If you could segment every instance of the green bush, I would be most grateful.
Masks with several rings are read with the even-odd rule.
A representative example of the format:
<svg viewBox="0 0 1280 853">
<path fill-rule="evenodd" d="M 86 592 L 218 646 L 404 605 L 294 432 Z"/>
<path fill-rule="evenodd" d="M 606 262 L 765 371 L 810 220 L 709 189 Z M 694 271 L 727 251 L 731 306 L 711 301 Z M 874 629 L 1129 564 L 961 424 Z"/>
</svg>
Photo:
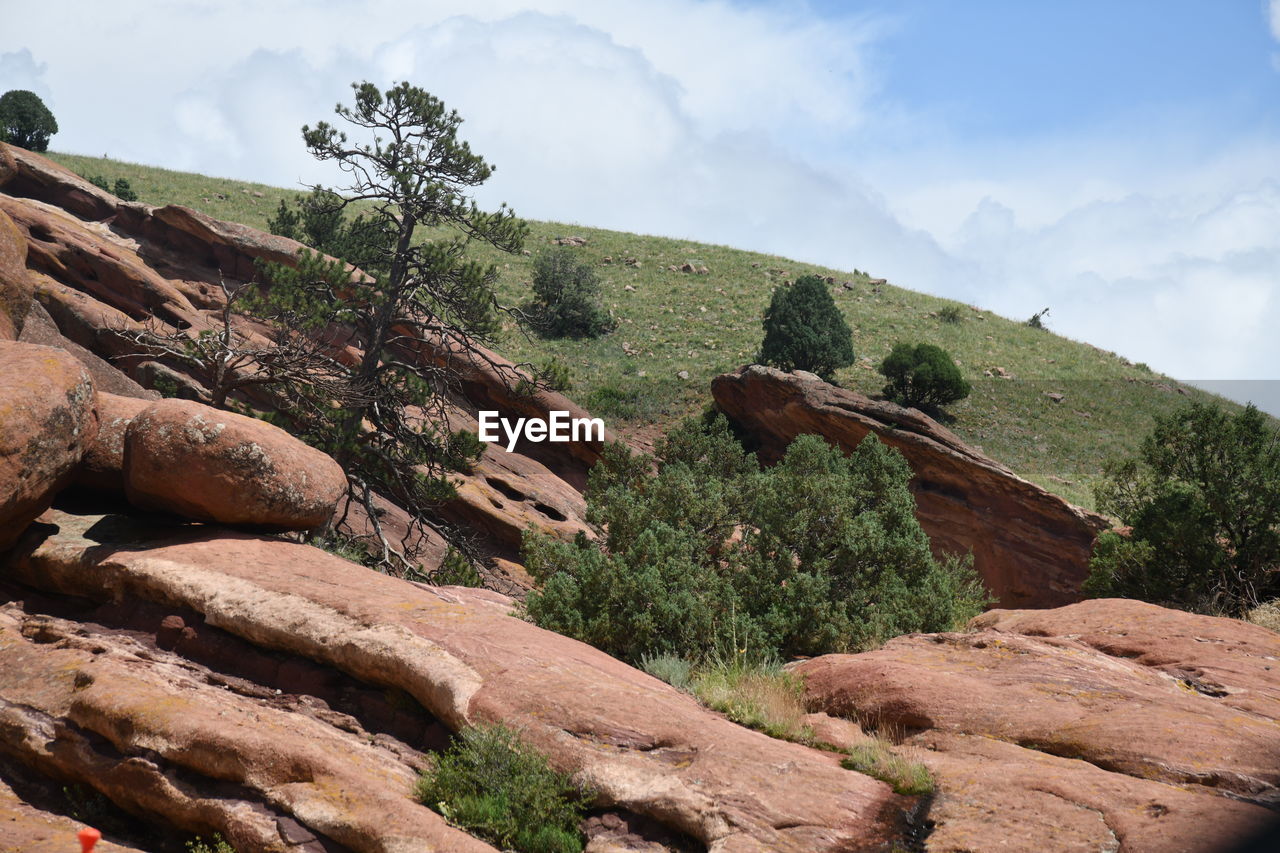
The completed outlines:
<svg viewBox="0 0 1280 853">
<path fill-rule="evenodd" d="M 590 794 L 579 789 L 568 775 L 555 771 L 541 754 L 523 743 L 517 733 L 500 725 L 472 727 L 463 731 L 449 750 L 436 758 L 434 766 L 421 775 L 415 787 L 415 797 L 456 825 L 503 848 L 529 853 L 578 853 L 585 846 L 578 827 L 590 800 Z"/>
<path fill-rule="evenodd" d="M 949 304 L 943 307 L 937 312 L 939 319 L 948 324 L 957 324 L 961 322 L 962 318 L 962 314 L 958 306 Z"/>
<path fill-rule="evenodd" d="M 855 358 L 852 342 L 852 333 L 823 280 L 819 276 L 807 275 L 799 278 L 794 284 L 781 287 L 774 291 L 763 321 L 764 337 L 758 358 L 758 362 L 788 370 L 803 370 L 813 372 L 830 382 L 836 370 L 852 364 Z"/>
<path fill-rule="evenodd" d="M 219 834 L 215 833 L 209 842 L 200 837 L 187 841 L 185 847 L 189 853 L 236 853 L 235 849 Z"/>
<path fill-rule="evenodd" d="M 136 201 L 139 197 L 132 189 L 128 180 L 123 178 L 117 179 L 112 186 L 104 176 L 98 174 L 85 178 L 92 184 L 103 190 L 111 193 L 124 201 Z"/>
<path fill-rule="evenodd" d="M 58 132 L 58 122 L 39 96 L 29 90 L 9 90 L 0 97 L 0 140 L 19 147 L 39 152 L 46 151 L 50 137 Z"/>
<path fill-rule="evenodd" d="M 1130 597 L 1205 612 L 1238 616 L 1280 595 L 1280 432 L 1252 405 L 1233 415 L 1218 406 L 1196 402 L 1157 420 L 1154 429 L 1143 441 L 1137 458 L 1109 462 L 1095 491 L 1098 506 L 1132 529 L 1129 534 L 1103 533 L 1096 542 L 1085 590 L 1089 595 Z"/>
<path fill-rule="evenodd" d="M 971 393 L 971 386 L 963 377 L 954 361 L 946 351 L 934 345 L 924 343 L 913 346 L 899 343 L 880 365 L 880 372 L 889 380 L 884 389 L 885 395 L 905 406 L 918 407 L 938 407 L 963 399 Z"/>
<path fill-rule="evenodd" d="M 113 194 L 123 201 L 137 201 L 138 196 L 132 189 L 128 180 L 123 178 L 118 178 L 114 183 L 112 190 Z"/>
<path fill-rule="evenodd" d="M 1043 322 L 1043 318 L 1048 315 L 1049 311 L 1048 306 L 1040 311 L 1035 313 L 1026 321 L 1026 325 L 1032 328 L 1043 330 L 1047 329 Z"/>
<path fill-rule="evenodd" d="M 647 656 L 672 655 L 693 660 L 761 660 L 864 648 L 906 632 L 949 629 L 980 611 L 986 598 L 967 561 L 934 559 L 914 514 L 915 502 L 907 488 L 910 471 L 900 454 L 869 437 L 848 458 L 816 436 L 798 437 L 779 464 L 764 471 L 734 440 L 722 416 L 708 425 L 689 420 L 658 442 L 656 460 L 611 445 L 589 476 L 587 518 L 600 532 L 599 544 L 581 536 L 571 544 L 531 530 L 524 538 L 524 563 L 543 586 L 526 598 L 527 612 L 539 625 L 581 639 L 627 661 L 638 662 Z"/>
<path fill-rule="evenodd" d="M 532 283 L 534 299 L 528 310 L 532 325 L 543 336 L 551 338 L 595 338 L 612 331 L 616 323 L 602 305 L 599 279 L 591 264 L 578 260 L 572 248 L 561 247 L 540 253 L 534 260 Z"/>
</svg>

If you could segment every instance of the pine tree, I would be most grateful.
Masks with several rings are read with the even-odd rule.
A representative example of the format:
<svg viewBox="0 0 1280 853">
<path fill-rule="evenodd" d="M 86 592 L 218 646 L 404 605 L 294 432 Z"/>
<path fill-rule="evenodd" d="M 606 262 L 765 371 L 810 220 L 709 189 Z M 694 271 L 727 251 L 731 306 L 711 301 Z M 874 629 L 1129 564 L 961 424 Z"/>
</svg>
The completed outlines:
<svg viewBox="0 0 1280 853">
<path fill-rule="evenodd" d="M 759 362 L 788 370 L 807 370 L 829 381 L 836 370 L 854 363 L 854 354 L 851 331 L 821 277 L 808 275 L 800 277 L 794 284 L 776 289 L 763 320 L 764 336 L 759 357 Z"/>
</svg>

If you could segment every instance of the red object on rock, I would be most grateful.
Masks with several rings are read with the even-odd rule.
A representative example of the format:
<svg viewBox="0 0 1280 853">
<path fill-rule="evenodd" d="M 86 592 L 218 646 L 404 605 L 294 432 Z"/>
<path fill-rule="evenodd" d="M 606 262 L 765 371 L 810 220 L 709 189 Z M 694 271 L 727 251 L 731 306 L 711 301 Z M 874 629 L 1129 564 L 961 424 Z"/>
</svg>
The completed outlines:
<svg viewBox="0 0 1280 853">
<path fill-rule="evenodd" d="M 96 844 L 101 838 L 101 832 L 91 827 L 85 827 L 78 832 L 77 836 L 81 845 L 82 853 L 92 853 Z"/>
</svg>

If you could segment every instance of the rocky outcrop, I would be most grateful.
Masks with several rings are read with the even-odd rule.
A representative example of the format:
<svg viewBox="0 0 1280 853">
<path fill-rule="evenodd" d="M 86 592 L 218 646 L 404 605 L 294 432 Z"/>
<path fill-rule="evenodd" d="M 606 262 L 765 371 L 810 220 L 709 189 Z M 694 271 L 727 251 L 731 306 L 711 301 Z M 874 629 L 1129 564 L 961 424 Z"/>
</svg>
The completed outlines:
<svg viewBox="0 0 1280 853">
<path fill-rule="evenodd" d="M 442 845 L 438 818 L 406 797 L 414 769 L 422 765 L 422 732 L 500 720 L 594 789 L 600 812 L 643 817 L 673 835 L 717 851 L 883 850 L 902 828 L 896 823 L 909 803 L 882 783 L 839 767 L 837 756 L 748 731 L 699 706 L 692 698 L 577 641 L 542 630 L 510 614 L 513 601 L 491 592 L 421 586 L 369 571 L 310 547 L 248 534 L 159 528 L 123 517 L 49 512 L 17 549 L 7 579 L 23 584 L 22 606 L 9 605 L 0 651 L 0 716 L 12 736 L 0 740 L 16 759 L 82 779 L 125 808 L 159 815 L 194 832 L 214 829 L 253 843 L 243 849 L 292 849 L 270 838 L 286 817 L 312 833 L 358 850 L 470 849 Z M 397 691 L 417 726 L 381 725 L 381 736 L 357 707 L 345 722 L 327 702 L 359 692 Z M 226 800 L 206 802 L 213 778 L 226 785 Z M 65 623 L 67 600 L 83 601 L 76 625 Z M 169 777 L 184 781 L 176 790 L 163 790 Z"/>
<path fill-rule="evenodd" d="M 66 347 L 89 366 L 103 390 L 124 396 L 154 396 L 153 386 L 185 398 L 208 401 L 207 378 L 188 365 L 141 354 L 135 338 L 149 326 L 167 334 L 180 330 L 192 336 L 217 327 L 225 298 L 222 282 L 232 286 L 256 278 L 258 261 L 293 263 L 302 244 L 244 226 L 222 222 L 187 208 L 122 202 L 35 153 L 8 150 L 0 161 L 0 212 L 10 212 L 25 243 L 28 280 L 42 323 L 32 330 L 31 340 Z M 585 529 L 581 491 L 604 442 L 521 444 L 514 453 L 491 447 L 471 471 L 455 474 L 459 498 L 442 507 L 437 524 L 469 529 L 475 553 L 516 567 L 521 534 L 529 524 L 568 539 Z M 407 333 L 400 355 L 443 369 L 440 384 L 449 399 L 449 429 L 474 428 L 476 413 L 495 409 L 504 417 L 541 417 L 559 409 L 579 418 L 588 414 L 557 392 L 532 388 L 525 372 L 512 362 L 480 346 L 463 347 L 449 334 L 423 339 Z M 380 496 L 386 531 L 402 528 L 421 546 L 423 566 L 431 569 L 441 553 L 439 532 L 399 523 L 404 513 Z M 329 330 L 335 358 L 350 364 L 362 357 L 346 329 Z M 358 535 L 375 529 L 365 507 L 346 514 L 346 532 Z M 242 401 L 268 411 L 279 400 L 257 391 Z M 236 316 L 237 331 L 252 337 L 263 331 L 253 323 Z"/>
<path fill-rule="evenodd" d="M 122 463 L 125 494 L 135 506 L 177 514 L 195 520 L 248 525 L 273 530 L 307 530 L 328 523 L 346 489 L 346 476 L 334 460 L 275 426 L 250 417 L 221 411 L 191 401 L 161 400 L 133 415 L 124 431 Z M 109 464 L 103 447 L 104 467 Z"/>
<path fill-rule="evenodd" d="M 15 340 L 20 332 L 31 301 L 31 288 L 26 267 L 26 243 L 22 233 L 7 215 L 0 211 L 0 340 Z"/>
<path fill-rule="evenodd" d="M 897 734 L 912 753 L 938 775 L 940 793 L 930 815 L 937 825 L 928 850 L 1015 849 L 1019 850 L 1118 849 L 1138 851 L 1217 850 L 1264 824 L 1280 802 L 1280 634 L 1233 620 L 1192 615 L 1127 600 L 1098 600 L 1047 611 L 992 611 L 974 620 L 966 633 L 903 636 L 870 653 L 823 656 L 797 664 L 811 708 Z"/>
<path fill-rule="evenodd" d="M 917 515 L 936 552 L 973 553 L 975 567 L 1001 605 L 1009 607 L 1052 607 L 1078 600 L 1095 536 L 1108 525 L 1106 519 L 1073 505 L 1031 483 L 964 443 L 959 437 L 919 411 L 872 399 L 824 382 L 811 374 L 793 373 L 757 365 L 717 377 L 711 384 L 716 406 L 758 442 L 763 460 L 777 460 L 796 436 L 815 432 L 848 452 L 869 434 L 901 452 L 915 473 L 911 485 L 917 504 Z"/>
<path fill-rule="evenodd" d="M 82 456 L 97 434 L 98 422 L 94 407 L 94 387 L 88 371 L 66 351 L 11 341 L 0 341 L 0 553 L 15 541 L 27 525 L 50 505 L 55 495 L 71 482 Z"/>
</svg>

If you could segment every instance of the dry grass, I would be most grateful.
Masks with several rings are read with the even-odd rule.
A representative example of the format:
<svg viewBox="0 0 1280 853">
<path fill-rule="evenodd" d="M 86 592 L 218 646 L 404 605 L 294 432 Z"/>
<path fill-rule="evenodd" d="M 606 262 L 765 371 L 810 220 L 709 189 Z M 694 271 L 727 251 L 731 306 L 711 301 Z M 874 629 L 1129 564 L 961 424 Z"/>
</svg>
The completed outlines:
<svg viewBox="0 0 1280 853">
<path fill-rule="evenodd" d="M 1280 633 L 1280 598 L 1272 601 L 1262 604 L 1245 614 L 1244 620 Z"/>
</svg>

